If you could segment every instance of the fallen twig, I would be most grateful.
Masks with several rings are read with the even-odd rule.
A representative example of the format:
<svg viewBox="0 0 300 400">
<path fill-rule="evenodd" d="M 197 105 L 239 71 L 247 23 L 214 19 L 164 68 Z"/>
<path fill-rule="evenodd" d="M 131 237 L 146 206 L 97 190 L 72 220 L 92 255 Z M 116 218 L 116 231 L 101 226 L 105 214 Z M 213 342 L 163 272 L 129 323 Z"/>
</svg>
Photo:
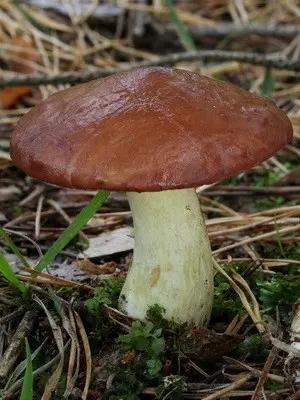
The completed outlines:
<svg viewBox="0 0 300 400">
<path fill-rule="evenodd" d="M 8 322 L 14 321 L 16 319 L 20 317 L 24 314 L 24 308 L 25 307 L 21 306 L 19 308 L 11 313 L 6 315 L 1 318 L 0 319 L 0 326 Z"/>
<path fill-rule="evenodd" d="M 270 352 L 266 361 L 262 372 L 261 373 L 259 380 L 252 397 L 251 400 L 259 400 L 261 397 L 261 393 L 263 389 L 266 379 L 268 378 L 269 372 L 278 352 L 278 348 L 273 347 Z"/>
<path fill-rule="evenodd" d="M 206 195 L 211 196 L 232 196 L 237 195 L 239 196 L 244 195 L 248 196 L 249 195 L 272 195 L 285 194 L 283 195 L 292 194 L 300 194 L 300 186 L 284 186 L 280 187 L 272 186 L 261 187 L 251 186 L 227 186 L 217 186 L 213 189 L 205 192 Z"/>
<path fill-rule="evenodd" d="M 23 349 L 24 345 L 24 341 L 25 339 L 33 329 L 36 320 L 38 316 L 38 311 L 34 310 L 35 311 L 27 311 L 24 316 L 12 338 L 11 339 L 10 345 L 9 345 L 0 361 L 0 379 L 6 379 L 8 375 L 19 355 Z"/>
<path fill-rule="evenodd" d="M 203 398 L 203 400 L 212 400 L 220 398 L 232 391 L 238 388 L 239 388 L 250 379 L 253 377 L 252 373 L 248 373 L 225 388 L 219 390 L 214 393 Z"/>
<path fill-rule="evenodd" d="M 73 84 L 80 83 L 139 67 L 158 66 L 162 65 L 175 64 L 184 61 L 209 60 L 220 61 L 236 61 L 265 66 L 271 68 L 285 69 L 300 72 L 300 63 L 291 61 L 283 56 L 269 55 L 265 55 L 257 53 L 240 52 L 236 51 L 208 50 L 200 50 L 172 54 L 154 59 L 148 60 L 126 65 L 121 68 L 106 68 L 96 69 L 92 71 L 85 71 L 67 72 L 49 75 L 43 74 L 36 74 L 5 77 L 0 80 L 0 87 L 13 86 L 49 84 L 64 83 L 68 83 Z"/>
<path fill-rule="evenodd" d="M 224 23 L 219 23 L 212 25 L 200 25 L 198 26 L 194 25 L 189 27 L 189 30 L 195 39 L 210 36 L 217 37 L 230 35 L 239 36 L 253 34 L 264 36 L 289 37 L 292 38 L 300 33 L 300 29 L 299 25 L 293 24 L 274 24 L 270 23 L 266 24 L 256 23 L 246 24 Z"/>
</svg>

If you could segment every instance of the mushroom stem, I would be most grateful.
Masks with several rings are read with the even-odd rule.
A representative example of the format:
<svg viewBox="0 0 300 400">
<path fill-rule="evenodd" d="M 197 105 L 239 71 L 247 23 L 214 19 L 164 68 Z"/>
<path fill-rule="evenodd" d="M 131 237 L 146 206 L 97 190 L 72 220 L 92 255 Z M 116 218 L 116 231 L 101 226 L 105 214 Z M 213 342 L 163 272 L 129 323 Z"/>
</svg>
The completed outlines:
<svg viewBox="0 0 300 400">
<path fill-rule="evenodd" d="M 203 326 L 207 323 L 211 312 L 213 295 L 213 276 L 212 255 L 209 241 L 198 197 L 194 189 L 160 191 L 142 193 L 128 192 L 127 196 L 133 214 L 135 244 L 133 260 L 120 296 L 119 305 L 121 310 L 133 317 L 145 320 L 147 311 L 151 305 L 158 304 L 166 310 L 165 317 L 177 323 L 186 323 L 190 326 Z"/>
</svg>

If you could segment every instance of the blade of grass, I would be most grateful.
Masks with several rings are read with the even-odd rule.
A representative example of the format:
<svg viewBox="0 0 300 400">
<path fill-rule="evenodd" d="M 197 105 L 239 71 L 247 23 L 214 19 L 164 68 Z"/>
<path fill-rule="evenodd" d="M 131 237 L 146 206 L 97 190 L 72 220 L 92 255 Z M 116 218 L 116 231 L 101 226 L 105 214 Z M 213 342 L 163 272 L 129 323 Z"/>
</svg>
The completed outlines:
<svg viewBox="0 0 300 400">
<path fill-rule="evenodd" d="M 0 274 L 1 274 L 12 284 L 21 291 L 21 292 L 26 293 L 28 289 L 26 285 L 21 282 L 16 276 L 9 264 L 2 253 L 0 251 Z"/>
<path fill-rule="evenodd" d="M 62 375 L 64 363 L 65 356 L 64 345 L 64 341 L 62 331 L 60 327 L 55 321 L 55 320 L 48 309 L 40 299 L 34 294 L 34 299 L 41 307 L 44 311 L 46 315 L 52 330 L 53 336 L 59 351 L 60 357 L 59 362 L 54 371 L 48 380 L 45 386 L 44 391 L 42 398 L 44 400 L 50 400 L 54 391 L 55 391 L 58 385 Z"/>
<path fill-rule="evenodd" d="M 16 368 L 11 375 L 6 383 L 4 388 L 4 392 L 8 391 L 11 385 L 13 385 L 17 380 L 22 373 L 26 370 L 27 362 L 27 356 L 26 359 L 21 362 Z M 33 361 L 40 352 L 48 340 L 48 336 L 37 349 L 32 353 L 31 357 L 31 361 Z"/>
<path fill-rule="evenodd" d="M 28 268 L 32 268 L 30 266 L 24 257 L 13 242 L 9 236 L 1 226 L 0 228 L 0 237 L 2 237 L 7 245 L 15 254 L 18 257 L 22 264 Z"/>
<path fill-rule="evenodd" d="M 32 361 L 30 349 L 27 338 L 26 341 L 26 369 L 24 377 L 24 380 L 21 393 L 20 400 L 29 400 L 33 399 L 33 376 Z"/>
<path fill-rule="evenodd" d="M 45 372 L 51 368 L 56 364 L 60 357 L 60 356 L 59 352 L 58 354 L 45 364 L 38 368 L 33 372 L 33 378 L 35 379 L 39 377 L 43 377 Z M 8 390 L 5 394 L 12 394 L 14 393 L 21 388 L 23 382 L 23 378 L 21 378 L 13 384 Z M 70 344 L 71 340 L 69 340 L 64 347 L 65 352 L 67 350 Z"/>
<path fill-rule="evenodd" d="M 196 50 L 196 46 L 195 45 L 192 38 L 187 29 L 180 19 L 176 10 L 173 5 L 173 1 L 171 0 L 164 0 L 164 3 L 168 11 L 170 17 L 176 28 L 179 37 L 186 50 Z"/>
<path fill-rule="evenodd" d="M 260 86 L 260 94 L 263 96 L 271 98 L 272 96 L 273 91 L 275 83 L 274 84 L 274 80 L 272 76 L 272 72 L 271 68 L 266 68 L 265 71 L 264 79 Z"/>
<path fill-rule="evenodd" d="M 285 259 L 287 258 L 282 244 L 281 237 L 279 230 L 277 221 L 275 219 L 275 223 L 276 235 L 275 237 L 279 247 L 279 250 L 283 258 Z"/>
<path fill-rule="evenodd" d="M 48 250 L 44 255 L 37 265 L 35 266 L 35 270 L 42 271 L 48 264 L 54 260 L 59 253 L 76 235 L 94 214 L 97 210 L 103 203 L 108 196 L 110 192 L 106 190 L 102 190 L 97 193 L 94 197 L 83 209 L 66 229 Z"/>
</svg>

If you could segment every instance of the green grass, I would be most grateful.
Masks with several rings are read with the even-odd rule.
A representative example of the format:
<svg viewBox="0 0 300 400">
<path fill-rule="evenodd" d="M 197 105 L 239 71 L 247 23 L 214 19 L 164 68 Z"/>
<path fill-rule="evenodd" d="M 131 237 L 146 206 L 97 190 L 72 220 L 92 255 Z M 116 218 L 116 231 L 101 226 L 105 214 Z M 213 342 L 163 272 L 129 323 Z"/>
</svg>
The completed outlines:
<svg viewBox="0 0 300 400">
<path fill-rule="evenodd" d="M 97 210 L 103 203 L 109 195 L 110 191 L 102 190 L 97 193 L 93 198 L 82 210 L 48 250 L 44 255 L 36 266 L 34 270 L 41 271 L 47 267 L 63 249 L 78 233 L 82 228 L 95 213 Z M 18 279 L 2 253 L 0 253 L 0 274 L 4 276 L 7 280 L 22 292 L 26 293 L 29 288 Z M 12 241 L 3 228 L 0 227 L 0 235 L 4 240 L 6 244 L 16 255 L 24 266 L 30 269 L 30 266 L 26 260 Z"/>
<path fill-rule="evenodd" d="M 87 311 L 91 316 L 98 316 L 101 305 L 105 304 L 109 305 L 113 307 L 117 307 L 119 296 L 125 280 L 122 276 L 117 278 L 109 279 L 105 281 L 99 286 L 94 290 L 93 297 L 88 298 L 84 303 Z"/>
<path fill-rule="evenodd" d="M 265 71 L 264 79 L 261 85 L 260 86 L 260 95 L 271 98 L 272 96 L 275 84 L 275 82 L 272 77 L 272 73 L 270 68 L 266 68 Z"/>
<path fill-rule="evenodd" d="M 268 210 L 282 206 L 286 201 L 285 200 L 282 196 L 279 196 L 275 197 L 267 197 L 255 200 L 255 210 L 258 212 Z"/>
<path fill-rule="evenodd" d="M 271 185 L 275 183 L 279 178 L 281 174 L 281 173 L 277 168 L 273 168 L 269 170 L 266 170 L 260 173 L 256 173 L 253 177 L 254 182 L 255 186 L 260 187 Z"/>
<path fill-rule="evenodd" d="M 139 321 L 134 321 L 128 334 L 119 337 L 118 341 L 124 353 L 124 360 L 128 356 L 128 361 L 123 361 L 120 365 L 116 367 L 113 384 L 109 390 L 105 393 L 104 398 L 111 400 L 123 399 L 124 400 L 132 400 L 137 399 L 144 386 L 148 384 L 152 381 L 158 380 L 161 374 L 161 370 L 163 366 L 162 359 L 165 348 L 165 340 L 162 334 L 162 329 L 156 327 L 150 322 L 144 325 Z"/>
<path fill-rule="evenodd" d="M 41 259 L 35 268 L 35 270 L 40 271 L 44 270 L 56 257 L 63 249 L 78 233 L 82 228 L 89 220 L 95 213 L 100 206 L 101 206 L 108 196 L 110 192 L 105 190 L 98 192 L 94 197 L 83 209 L 77 216 L 73 221 L 59 237 L 49 249 Z"/>
<path fill-rule="evenodd" d="M 19 250 L 15 245 L 8 235 L 2 227 L 0 227 L 0 238 L 1 236 L 4 240 L 6 244 L 15 254 L 19 259 L 24 266 L 28 268 L 30 268 L 30 266 L 24 257 Z"/>
<path fill-rule="evenodd" d="M 164 0 L 164 4 L 166 7 L 168 11 L 170 17 L 173 23 L 174 24 L 180 40 L 186 50 L 196 50 L 196 47 L 192 38 L 184 24 L 182 23 L 174 6 L 173 5 L 173 1 L 171 0 Z"/>
<path fill-rule="evenodd" d="M 24 377 L 24 380 L 21 393 L 20 400 L 32 400 L 33 398 L 33 374 L 32 361 L 30 349 L 27 338 L 26 341 L 26 369 Z"/>
<path fill-rule="evenodd" d="M 276 317 L 276 310 L 278 310 L 281 322 L 286 326 L 289 327 L 292 317 L 292 310 L 293 304 L 298 302 L 300 298 L 300 287 L 299 283 L 300 273 L 300 269 L 298 265 L 294 265 L 289 268 L 286 268 L 284 273 L 278 272 L 274 275 L 268 276 L 262 274 L 260 270 L 253 271 L 251 275 L 246 278 L 247 282 L 260 305 L 260 309 L 263 317 L 269 316 Z M 245 315 L 246 312 L 238 296 L 231 287 L 226 278 L 218 273 L 215 277 L 214 299 L 212 317 L 212 321 L 222 321 L 229 324 L 236 314 Z M 237 271 L 241 275 L 247 267 L 247 263 L 229 262 L 222 265 L 226 272 L 230 275 L 232 270 Z M 284 251 L 286 258 L 292 258 L 299 259 L 300 246 L 295 245 L 290 247 L 285 246 Z M 266 255 L 262 257 L 283 258 L 279 244 L 272 246 L 270 254 Z"/>
<path fill-rule="evenodd" d="M 0 274 L 4 276 L 8 281 L 23 293 L 25 294 L 27 292 L 28 288 L 28 287 L 19 280 L 11 268 L 9 264 L 2 253 L 0 253 Z"/>
</svg>

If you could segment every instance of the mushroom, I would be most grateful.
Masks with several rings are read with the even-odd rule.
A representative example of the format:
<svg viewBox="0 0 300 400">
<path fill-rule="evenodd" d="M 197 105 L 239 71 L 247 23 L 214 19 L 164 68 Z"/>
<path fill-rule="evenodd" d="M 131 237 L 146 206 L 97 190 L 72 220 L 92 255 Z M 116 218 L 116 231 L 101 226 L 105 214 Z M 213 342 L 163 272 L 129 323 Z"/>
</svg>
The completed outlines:
<svg viewBox="0 0 300 400">
<path fill-rule="evenodd" d="M 46 182 L 64 187 L 87 189 L 106 189 L 126 192 L 133 216 L 135 244 L 133 260 L 122 291 L 119 303 L 121 310 L 136 318 L 145 319 L 148 308 L 155 303 L 164 308 L 166 319 L 192 326 L 202 326 L 206 324 L 211 313 L 213 294 L 213 278 L 212 255 L 204 220 L 195 188 L 200 185 L 212 183 L 237 174 L 254 166 L 267 159 L 288 143 L 292 136 L 292 126 L 286 115 L 270 100 L 242 90 L 228 83 L 219 81 L 184 70 L 158 67 L 132 70 L 82 84 L 54 94 L 22 117 L 11 138 L 11 156 L 15 165 L 33 177 Z"/>
</svg>

